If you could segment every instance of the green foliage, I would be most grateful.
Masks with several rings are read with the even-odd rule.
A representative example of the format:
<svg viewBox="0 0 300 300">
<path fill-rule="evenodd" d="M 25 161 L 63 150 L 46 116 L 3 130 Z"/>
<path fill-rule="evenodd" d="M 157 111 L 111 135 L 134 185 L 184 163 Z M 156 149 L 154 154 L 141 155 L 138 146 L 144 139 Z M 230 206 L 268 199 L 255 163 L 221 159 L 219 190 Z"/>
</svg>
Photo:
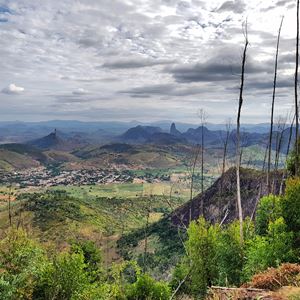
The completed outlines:
<svg viewBox="0 0 300 300">
<path fill-rule="evenodd" d="M 35 283 L 40 279 L 44 268 L 47 264 L 47 260 L 41 247 L 34 241 L 28 238 L 26 233 L 22 230 L 11 229 L 7 233 L 5 238 L 0 241 L 0 267 L 1 271 L 0 284 L 0 299 L 6 300 L 31 299 Z"/>
<path fill-rule="evenodd" d="M 219 275 L 218 280 L 218 284 L 227 286 L 230 285 L 238 285 L 241 283 L 241 279 L 243 263 L 243 248 L 240 242 L 239 222 L 235 221 L 226 228 L 220 231 L 218 237 L 216 247 L 217 262 Z"/>
<path fill-rule="evenodd" d="M 269 222 L 273 221 L 282 216 L 282 214 L 281 197 L 279 197 L 274 195 L 270 195 L 264 197 L 260 199 L 257 209 L 256 213 L 255 226 L 257 234 L 262 235 L 266 235 L 268 230 L 268 226 Z"/>
<path fill-rule="evenodd" d="M 176 290 L 179 286 L 180 284 L 180 287 L 178 291 L 178 294 L 183 293 L 183 294 L 187 294 L 190 292 L 189 287 L 189 268 L 188 257 L 183 257 L 183 258 L 180 263 L 177 264 L 174 269 L 172 274 L 172 278 L 170 282 L 170 286 L 172 290 Z"/>
<path fill-rule="evenodd" d="M 170 289 L 166 283 L 162 282 L 158 282 L 156 281 L 148 275 L 144 274 L 139 276 L 138 277 L 136 282 L 132 284 L 127 286 L 126 293 L 126 298 L 129 300 L 137 300 L 135 299 L 144 300 L 167 300 L 171 297 L 171 293 Z"/>
<path fill-rule="evenodd" d="M 298 178 L 290 178 L 286 183 L 286 189 L 284 197 L 282 199 L 282 204 L 283 216 L 287 226 L 288 230 L 293 232 L 299 234 L 300 230 L 300 179 Z M 300 243 L 298 243 L 299 247 Z"/>
<path fill-rule="evenodd" d="M 153 252 L 147 254 L 147 267 L 153 271 L 158 276 L 168 271 L 173 266 L 179 263 L 184 251 L 181 240 L 178 236 L 179 234 L 184 241 L 186 238 L 186 232 L 178 230 L 172 225 L 168 219 L 164 218 L 158 222 L 151 224 L 148 228 L 148 239 L 155 236 L 157 240 L 154 246 L 155 247 Z M 118 241 L 118 247 L 119 251 L 123 257 L 129 260 L 135 259 L 142 268 L 143 265 L 144 252 L 137 256 L 131 251 L 133 247 L 137 247 L 140 240 L 143 240 L 145 236 L 145 232 L 144 228 L 141 228 L 123 236 Z"/>
<path fill-rule="evenodd" d="M 287 160 L 287 169 L 290 175 L 294 176 L 296 172 L 296 165 L 298 165 L 297 167 L 298 171 L 300 166 L 300 161 L 299 156 L 297 159 L 296 150 L 296 144 L 295 142 L 293 150 L 290 153 Z M 299 147 L 300 145 L 300 139 L 298 142 Z"/>
<path fill-rule="evenodd" d="M 69 300 L 78 298 L 78 295 L 84 291 L 89 285 L 89 282 L 87 274 L 85 271 L 86 266 L 84 262 L 84 257 L 82 253 L 71 253 L 63 252 L 53 259 L 53 263 L 44 270 L 43 276 L 40 281 L 36 288 L 34 295 L 34 299 L 43 299 L 48 300 L 52 299 L 63 300 Z"/>
<path fill-rule="evenodd" d="M 73 243 L 71 248 L 72 252 L 77 253 L 82 253 L 84 258 L 84 262 L 86 266 L 85 269 L 89 275 L 90 281 L 94 282 L 100 278 L 101 277 L 102 269 L 102 254 L 99 248 L 98 249 L 93 241 L 89 241 L 83 240 L 85 241 L 78 241 Z"/>
<path fill-rule="evenodd" d="M 75 220 L 79 221 L 84 219 L 84 215 L 81 212 L 79 203 L 72 197 L 63 191 L 56 190 L 54 191 L 48 191 L 45 193 L 41 193 L 23 194 L 21 198 L 27 200 L 25 207 L 29 210 L 34 212 L 34 220 L 35 224 L 39 226 L 43 230 L 49 229 L 54 222 L 64 222 L 68 219 Z"/>
<path fill-rule="evenodd" d="M 249 280 L 255 273 L 260 272 L 270 267 L 275 267 L 284 262 L 290 262 L 295 260 L 295 257 L 292 246 L 293 240 L 293 233 L 287 231 L 287 227 L 282 216 L 273 222 L 269 222 L 268 228 L 267 235 L 263 236 L 256 235 L 255 237 L 247 242 L 246 251 L 246 261 L 243 272 L 244 278 L 245 280 Z"/>
<path fill-rule="evenodd" d="M 218 226 L 211 226 L 203 219 L 205 218 L 200 218 L 197 222 L 193 221 L 190 225 L 188 229 L 188 240 L 186 245 L 188 253 L 190 280 L 190 289 L 192 293 L 196 296 L 203 297 L 206 293 L 207 286 L 211 285 L 213 281 L 217 276 L 216 251 L 217 237 L 219 230 Z"/>
</svg>

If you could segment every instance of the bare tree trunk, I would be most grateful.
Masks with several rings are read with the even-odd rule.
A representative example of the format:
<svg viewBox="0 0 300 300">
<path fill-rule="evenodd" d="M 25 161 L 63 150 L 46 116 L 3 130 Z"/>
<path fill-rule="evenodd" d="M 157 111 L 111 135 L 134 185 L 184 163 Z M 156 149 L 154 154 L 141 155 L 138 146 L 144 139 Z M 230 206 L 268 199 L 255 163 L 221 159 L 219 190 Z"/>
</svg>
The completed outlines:
<svg viewBox="0 0 300 300">
<path fill-rule="evenodd" d="M 242 245 L 244 243 L 243 230 L 243 216 L 241 200 L 240 179 L 240 126 L 241 108 L 242 110 L 243 99 L 244 79 L 245 73 L 246 57 L 247 55 L 248 41 L 247 24 L 246 22 L 245 33 L 245 42 L 242 59 L 241 81 L 240 88 L 239 101 L 237 117 L 237 132 L 236 159 L 236 169 L 237 191 L 237 201 L 238 211 L 240 226 L 240 241 Z"/>
<path fill-rule="evenodd" d="M 194 159 L 193 159 L 190 171 L 191 182 L 190 187 L 190 200 L 194 199 L 193 198 L 194 181 L 195 170 L 196 166 L 199 156 L 201 148 L 200 149 L 199 145 L 196 145 L 195 154 Z"/>
<path fill-rule="evenodd" d="M 294 89 L 295 95 L 295 110 L 296 132 L 295 143 L 296 151 L 295 170 L 295 174 L 297 177 L 298 173 L 298 165 L 299 157 L 298 159 L 299 151 L 298 139 L 299 125 L 299 118 L 298 99 L 298 75 L 299 55 L 299 0 L 297 0 L 297 28 L 296 47 L 296 58 L 295 77 Z"/>
<path fill-rule="evenodd" d="M 221 175 L 223 175 L 225 173 L 226 165 L 226 159 L 227 153 L 228 143 L 230 132 L 231 124 L 230 120 L 229 120 L 226 125 L 226 135 L 224 140 L 223 141 L 223 150 L 222 167 L 222 171 Z"/>
<path fill-rule="evenodd" d="M 289 131 L 289 135 L 287 147 L 286 152 L 286 157 L 285 164 L 287 164 L 287 161 L 290 149 L 291 139 L 292 141 L 293 127 L 295 119 L 295 113 L 292 120 Z M 283 191 L 283 187 L 286 176 L 287 178 L 288 172 L 287 167 L 286 167 L 282 175 L 280 186 L 279 195 L 282 195 Z"/>
<path fill-rule="evenodd" d="M 199 113 L 200 118 L 201 122 L 201 128 L 202 126 L 201 135 L 201 194 L 203 194 L 204 190 L 204 128 L 206 117 L 205 111 L 202 108 Z M 204 210 L 203 201 L 201 201 L 201 209 L 200 209 L 202 217 L 204 214 Z"/>
<path fill-rule="evenodd" d="M 149 223 L 150 211 L 150 207 L 146 208 L 147 212 L 146 219 L 146 224 L 144 232 L 144 237 L 145 241 L 144 248 L 143 267 L 143 273 L 146 273 L 147 269 L 147 260 L 148 244 L 148 231 Z"/>
<path fill-rule="evenodd" d="M 9 224 L 10 228 L 12 225 L 12 220 L 11 205 L 11 201 L 12 189 L 10 185 L 9 189 L 8 202 L 8 210 Z"/>
<path fill-rule="evenodd" d="M 295 120 L 295 113 L 293 119 L 294 120 L 292 120 L 290 129 L 289 133 L 289 137 L 287 149 L 286 153 L 286 157 L 287 159 L 290 151 L 290 146 L 292 138 L 293 132 L 293 127 Z"/>
<path fill-rule="evenodd" d="M 194 177 L 196 165 L 199 157 L 200 151 L 201 150 L 199 146 L 200 145 L 196 145 L 195 154 L 190 170 L 191 181 L 190 186 L 190 200 L 194 199 L 193 198 L 194 181 Z M 191 220 L 191 208 L 190 210 L 190 222 Z"/>
<path fill-rule="evenodd" d="M 273 193 L 275 193 L 276 181 L 278 178 L 278 170 L 280 155 L 281 148 L 282 146 L 283 137 L 287 119 L 281 118 L 279 118 L 278 125 L 278 131 L 276 139 L 276 148 L 275 159 L 274 170 L 274 174 L 272 182 L 271 191 Z"/>
<path fill-rule="evenodd" d="M 274 110 L 276 91 L 277 76 L 278 58 L 279 49 L 280 37 L 281 31 L 284 17 L 282 17 L 278 32 L 277 43 L 276 49 L 275 64 L 274 74 L 273 89 L 272 101 L 271 114 L 271 122 L 270 127 L 269 144 L 268 159 L 267 178 L 267 183 L 268 193 L 270 193 L 270 178 L 269 180 L 270 172 L 271 160 L 272 140 L 273 130 L 274 114 Z"/>
<path fill-rule="evenodd" d="M 254 218 L 259 201 L 261 198 L 263 186 L 263 182 L 261 179 L 260 181 L 258 193 L 253 210 L 250 217 L 250 222 L 248 224 L 247 231 L 248 233 L 249 229 L 250 225 Z M 266 162 L 268 150 L 269 144 L 267 144 L 266 147 L 262 168 L 262 173 L 264 173 L 265 169 Z"/>
</svg>

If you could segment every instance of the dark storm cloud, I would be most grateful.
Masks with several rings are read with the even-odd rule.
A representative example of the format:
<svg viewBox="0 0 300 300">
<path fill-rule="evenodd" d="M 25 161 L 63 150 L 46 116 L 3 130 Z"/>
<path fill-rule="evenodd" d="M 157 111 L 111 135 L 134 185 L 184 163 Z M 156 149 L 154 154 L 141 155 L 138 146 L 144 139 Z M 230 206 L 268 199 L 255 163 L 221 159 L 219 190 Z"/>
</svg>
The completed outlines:
<svg viewBox="0 0 300 300">
<path fill-rule="evenodd" d="M 231 63 L 227 60 L 223 61 L 218 61 L 217 57 L 206 62 L 179 66 L 172 68 L 165 69 L 170 72 L 176 81 L 184 83 L 193 82 L 211 82 L 226 81 L 233 80 L 236 75 L 240 74 L 241 69 L 241 65 L 238 60 Z M 246 67 L 246 73 L 251 74 L 264 73 L 270 71 L 270 65 L 257 62 L 253 61 L 248 61 Z"/>
<path fill-rule="evenodd" d="M 159 84 L 155 85 L 150 85 L 132 88 L 127 90 L 121 91 L 118 93 L 124 94 L 128 94 L 134 98 L 148 98 L 151 96 L 168 96 L 181 97 L 198 95 L 207 93 L 212 87 L 211 85 L 195 86 L 183 86 L 176 84 Z M 224 88 L 222 87 L 213 86 L 215 90 L 218 90 Z M 167 98 L 162 98 L 165 99 Z"/>
</svg>

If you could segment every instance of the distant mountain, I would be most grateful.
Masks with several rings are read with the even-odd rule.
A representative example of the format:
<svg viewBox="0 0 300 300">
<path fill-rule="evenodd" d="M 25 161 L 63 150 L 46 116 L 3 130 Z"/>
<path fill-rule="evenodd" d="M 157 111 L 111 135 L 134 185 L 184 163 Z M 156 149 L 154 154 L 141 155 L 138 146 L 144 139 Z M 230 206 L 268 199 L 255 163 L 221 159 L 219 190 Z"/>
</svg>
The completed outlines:
<svg viewBox="0 0 300 300">
<path fill-rule="evenodd" d="M 182 133 L 182 137 L 183 137 L 188 141 L 192 143 L 199 144 L 201 143 L 202 133 L 203 131 L 204 141 L 206 147 L 214 146 L 218 147 L 222 145 L 222 137 L 225 136 L 225 132 L 220 130 L 216 131 L 212 131 L 208 129 L 204 126 L 201 126 L 195 129 L 191 128 L 189 129 L 184 133 Z"/>
<path fill-rule="evenodd" d="M 187 140 L 183 137 L 179 136 L 175 136 L 171 134 L 167 133 L 159 132 L 160 133 L 155 133 L 151 135 L 149 139 L 148 138 L 147 143 L 158 145 L 169 145 L 182 144 L 187 143 Z"/>
<path fill-rule="evenodd" d="M 125 142 L 144 143 L 148 141 L 154 133 L 158 133 L 162 132 L 162 129 L 160 127 L 148 126 L 144 126 L 138 125 L 138 126 L 128 129 L 125 133 L 120 136 L 120 139 Z"/>
<path fill-rule="evenodd" d="M 174 136 L 181 136 L 181 132 L 178 130 L 177 129 L 175 123 L 172 123 L 170 129 L 170 134 Z"/>
<path fill-rule="evenodd" d="M 56 130 L 55 131 L 44 137 L 30 141 L 27 144 L 35 147 L 42 150 L 52 150 L 69 151 L 83 146 L 87 144 L 83 140 L 82 142 L 81 136 L 77 135 L 71 138 L 67 139 L 62 138 L 58 133 Z"/>
</svg>

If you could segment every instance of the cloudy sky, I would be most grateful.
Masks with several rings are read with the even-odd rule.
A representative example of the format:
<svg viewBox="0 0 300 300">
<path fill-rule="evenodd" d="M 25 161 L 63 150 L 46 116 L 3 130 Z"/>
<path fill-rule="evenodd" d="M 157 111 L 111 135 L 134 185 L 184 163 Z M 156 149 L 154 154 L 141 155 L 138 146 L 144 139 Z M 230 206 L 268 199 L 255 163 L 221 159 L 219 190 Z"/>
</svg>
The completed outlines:
<svg viewBox="0 0 300 300">
<path fill-rule="evenodd" d="M 248 123 L 268 122 L 271 98 L 276 37 L 281 18 L 284 14 L 280 51 L 278 81 L 277 114 L 285 114 L 292 109 L 293 97 L 293 81 L 295 44 L 296 0 L 234 0 L 230 1 L 214 0 L 67 0 L 0 0 L 0 120 L 42 120 L 57 119 L 143 121 L 168 120 L 199 122 L 198 111 L 204 109 L 210 122 L 221 122 L 236 115 L 241 57 L 244 39 L 241 26 L 247 18 L 250 44 L 246 70 L 245 97 L 242 120 Z"/>
</svg>

